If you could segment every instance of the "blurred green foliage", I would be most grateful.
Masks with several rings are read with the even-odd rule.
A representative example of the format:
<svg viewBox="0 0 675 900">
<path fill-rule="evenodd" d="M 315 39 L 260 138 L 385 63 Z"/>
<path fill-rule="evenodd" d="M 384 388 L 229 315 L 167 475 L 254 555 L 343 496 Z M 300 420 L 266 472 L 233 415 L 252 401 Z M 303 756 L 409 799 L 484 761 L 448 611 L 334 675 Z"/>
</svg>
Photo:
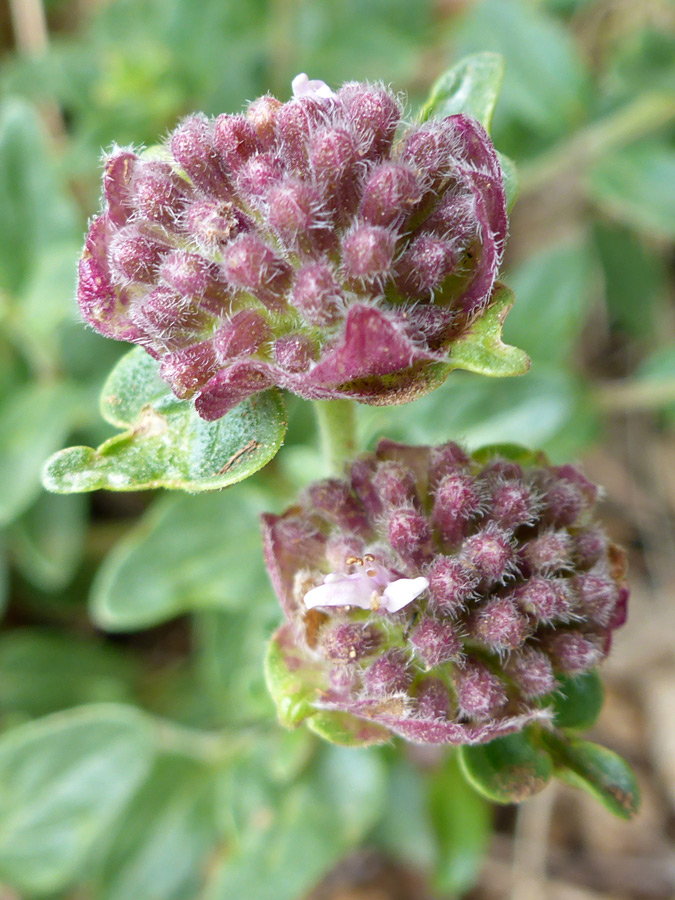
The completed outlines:
<svg viewBox="0 0 675 900">
<path fill-rule="evenodd" d="M 303 70 L 334 84 L 347 79 L 381 79 L 408 93 L 414 108 L 440 73 L 467 52 L 494 50 L 505 57 L 504 89 L 492 119 L 495 144 L 520 166 L 521 198 L 515 209 L 505 279 L 518 298 L 504 328 L 507 341 L 528 351 L 534 365 L 526 376 L 501 381 L 455 372 L 440 390 L 407 407 L 359 410 L 360 437 L 369 446 L 382 434 L 415 442 L 462 438 L 471 446 L 503 440 L 542 446 L 557 460 L 575 457 L 601 436 L 610 409 L 655 409 L 664 430 L 675 425 L 675 345 L 667 305 L 675 221 L 675 51 L 670 3 L 612 5 L 604 0 L 484 0 L 454 6 L 423 0 L 360 0 L 296 2 L 213 0 L 111 0 L 102 3 L 48 2 L 50 45 L 42 55 L 6 45 L 0 65 L 0 594 L 6 612 L 0 659 L 0 879 L 26 896 L 151 900 L 296 900 L 350 850 L 366 843 L 424 870 L 444 894 L 463 892 L 475 879 L 491 825 L 487 803 L 465 783 L 452 756 L 420 768 L 412 757 L 385 749 L 357 751 L 325 746 L 306 733 L 280 733 L 262 679 L 263 646 L 280 615 L 261 569 L 255 518 L 260 509 L 285 503 L 296 488 L 322 473 L 307 405 L 291 398 L 286 448 L 267 468 L 230 493 L 193 496 L 94 497 L 46 495 L 39 486 L 43 460 L 70 440 L 96 445 L 113 432 L 99 417 L 97 399 L 104 379 L 124 348 L 82 327 L 73 301 L 75 265 L 87 219 L 98 207 L 100 151 L 114 144 L 151 144 L 191 110 L 231 111 L 268 89 L 286 98 L 292 75 Z M 594 744 L 569 745 L 579 784 L 598 763 Z"/>
</svg>

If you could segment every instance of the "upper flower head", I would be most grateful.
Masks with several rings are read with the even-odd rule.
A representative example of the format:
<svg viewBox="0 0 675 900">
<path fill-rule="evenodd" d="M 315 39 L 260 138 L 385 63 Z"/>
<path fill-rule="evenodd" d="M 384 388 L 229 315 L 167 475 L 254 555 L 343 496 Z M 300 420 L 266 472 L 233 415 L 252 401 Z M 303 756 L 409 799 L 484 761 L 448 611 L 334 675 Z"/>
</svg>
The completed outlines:
<svg viewBox="0 0 675 900">
<path fill-rule="evenodd" d="M 161 361 L 161 372 L 180 398 L 194 397 L 199 414 L 215 420 L 245 397 L 276 384 L 311 399 L 347 396 L 368 403 L 401 402 L 438 383 L 437 365 L 489 301 L 502 254 L 507 224 L 502 174 L 491 141 L 480 124 L 462 114 L 412 127 L 403 123 L 399 98 L 381 86 L 348 82 L 337 92 L 303 74 L 293 80 L 294 97 L 284 104 L 269 95 L 253 101 L 244 115 L 190 116 L 175 129 L 161 153 L 139 155 L 129 150 L 114 150 L 105 163 L 103 212 L 91 224 L 80 266 L 78 296 L 83 317 L 105 335 L 140 344 Z"/>
<path fill-rule="evenodd" d="M 546 698 L 555 690 L 557 674 L 576 675 L 594 668 L 609 652 L 612 631 L 625 620 L 627 595 L 622 551 L 610 543 L 593 518 L 598 489 L 573 466 L 552 467 L 541 457 L 522 455 L 522 466 L 495 451 L 469 456 L 453 443 L 434 448 L 404 446 L 383 440 L 375 454 L 357 459 L 345 480 L 330 479 L 311 486 L 298 504 L 281 516 L 264 517 L 267 565 L 287 619 L 274 640 L 292 673 L 292 685 L 305 684 L 310 704 L 305 715 L 339 713 L 418 742 L 475 744 L 511 732 L 548 715 Z"/>
</svg>

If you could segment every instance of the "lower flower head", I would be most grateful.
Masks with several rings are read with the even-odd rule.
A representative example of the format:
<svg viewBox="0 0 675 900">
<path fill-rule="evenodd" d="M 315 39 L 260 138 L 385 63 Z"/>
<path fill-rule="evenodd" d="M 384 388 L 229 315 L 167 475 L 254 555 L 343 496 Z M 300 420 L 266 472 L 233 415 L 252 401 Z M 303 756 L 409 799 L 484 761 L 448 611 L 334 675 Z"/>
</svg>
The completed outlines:
<svg viewBox="0 0 675 900">
<path fill-rule="evenodd" d="M 293 681 L 307 679 L 312 710 L 342 714 L 417 742 L 462 744 L 487 741 L 549 716 L 548 701 L 559 675 L 575 675 L 595 668 L 608 652 L 612 630 L 624 623 L 627 594 L 622 552 L 608 541 L 595 520 L 596 489 L 575 467 L 551 467 L 544 458 L 513 447 L 481 451 L 470 457 L 453 443 L 438 447 L 413 447 L 382 441 L 374 454 L 357 459 L 343 481 L 332 479 L 311 486 L 298 504 L 282 516 L 264 516 L 267 567 L 287 618 L 275 641 L 293 655 Z"/>
</svg>

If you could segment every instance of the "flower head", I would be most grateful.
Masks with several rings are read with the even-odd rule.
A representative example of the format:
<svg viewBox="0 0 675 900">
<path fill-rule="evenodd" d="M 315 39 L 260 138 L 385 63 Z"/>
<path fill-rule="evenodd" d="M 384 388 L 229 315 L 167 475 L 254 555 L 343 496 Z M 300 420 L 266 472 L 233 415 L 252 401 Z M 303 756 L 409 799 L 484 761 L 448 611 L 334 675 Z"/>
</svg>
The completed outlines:
<svg viewBox="0 0 675 900">
<path fill-rule="evenodd" d="M 294 687 L 305 682 L 311 699 L 305 715 L 336 713 L 418 742 L 462 744 L 487 741 L 549 716 L 548 705 L 558 675 L 577 675 L 596 667 L 608 653 L 613 629 L 624 623 L 627 597 L 622 551 L 610 544 L 594 518 L 597 489 L 574 466 L 550 466 L 543 457 L 519 451 L 517 463 L 496 449 L 469 456 L 454 443 L 438 447 L 411 447 L 382 440 L 375 454 L 356 459 L 344 480 L 330 479 L 311 486 L 297 505 L 281 516 L 264 516 L 267 567 L 287 618 L 274 640 L 292 669 Z"/>
<path fill-rule="evenodd" d="M 79 270 L 78 298 L 83 317 L 104 335 L 140 344 L 161 362 L 161 372 L 179 398 L 193 397 L 200 416 L 216 420 L 243 398 L 276 384 L 309 399 L 348 397 L 375 404 L 405 401 L 439 384 L 439 364 L 489 302 L 502 255 L 507 223 L 502 173 L 490 138 L 479 123 L 463 114 L 419 125 L 405 125 L 399 98 L 381 86 L 348 82 L 337 92 L 303 74 L 293 80 L 294 97 L 284 104 L 269 95 L 254 101 L 243 115 L 190 116 L 177 126 L 161 153 L 143 154 L 117 149 L 105 161 L 103 212 L 91 224 Z"/>
</svg>

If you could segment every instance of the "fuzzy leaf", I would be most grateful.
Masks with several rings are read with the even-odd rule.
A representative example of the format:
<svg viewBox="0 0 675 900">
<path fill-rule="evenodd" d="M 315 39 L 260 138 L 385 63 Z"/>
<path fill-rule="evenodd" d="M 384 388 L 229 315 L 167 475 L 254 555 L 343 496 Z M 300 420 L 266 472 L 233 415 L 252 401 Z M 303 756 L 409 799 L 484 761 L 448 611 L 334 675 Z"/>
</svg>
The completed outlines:
<svg viewBox="0 0 675 900">
<path fill-rule="evenodd" d="M 517 803 L 541 791 L 553 776 L 553 762 L 548 752 L 536 746 L 525 731 L 500 738 L 483 745 L 470 746 L 466 745 L 459 748 L 459 758 L 463 773 L 471 785 L 487 798 L 500 803 Z"/>
<path fill-rule="evenodd" d="M 60 891 L 82 872 L 84 864 L 95 846 L 109 831 L 120 813 L 148 773 L 155 752 L 152 733 L 141 712 L 133 707 L 110 704 L 76 708 L 9 730 L 0 741 L 0 878 L 21 891 L 34 895 Z"/>
<path fill-rule="evenodd" d="M 530 362 L 525 351 L 504 343 L 502 339 L 502 329 L 505 318 L 514 303 L 513 293 L 504 285 L 498 283 L 488 306 L 475 320 L 469 329 L 452 344 L 447 364 L 450 370 L 459 369 L 490 376 L 508 376 L 524 374 L 528 370 Z"/>
<path fill-rule="evenodd" d="M 479 121 L 489 131 L 493 111 L 500 93 L 504 77 L 504 59 L 499 53 L 484 52 L 467 56 L 441 76 L 432 87 L 429 98 L 421 109 L 420 117 L 423 122 L 431 117 L 441 118 L 460 113 L 471 116 Z"/>
<path fill-rule="evenodd" d="M 126 430 L 95 449 L 87 447 L 71 447 L 56 454 L 48 461 L 43 474 L 44 487 L 59 494 L 104 489 L 122 491 L 163 487 L 195 492 L 222 488 L 242 480 L 261 468 L 275 455 L 282 443 L 286 428 L 285 410 L 278 391 L 268 391 L 240 404 L 228 414 L 215 422 L 206 422 L 199 417 L 190 402 L 177 400 L 164 381 L 159 378 L 156 362 L 141 348 L 136 348 L 123 357 L 111 373 L 103 388 L 100 411 L 108 422 Z"/>
<path fill-rule="evenodd" d="M 550 734 L 545 736 L 547 744 L 552 751 L 556 765 L 556 773 L 560 778 L 576 787 L 582 788 L 595 797 L 610 811 L 619 817 L 628 820 L 638 813 L 640 805 L 640 789 L 631 767 L 621 756 L 602 746 L 585 740 L 577 740 L 567 741 L 555 734 Z"/>
<path fill-rule="evenodd" d="M 595 722 L 601 710 L 603 702 L 603 689 L 601 679 L 596 669 L 574 677 L 558 676 L 559 689 L 552 698 L 555 714 L 555 723 L 559 728 L 584 730 L 590 728 Z"/>
</svg>

